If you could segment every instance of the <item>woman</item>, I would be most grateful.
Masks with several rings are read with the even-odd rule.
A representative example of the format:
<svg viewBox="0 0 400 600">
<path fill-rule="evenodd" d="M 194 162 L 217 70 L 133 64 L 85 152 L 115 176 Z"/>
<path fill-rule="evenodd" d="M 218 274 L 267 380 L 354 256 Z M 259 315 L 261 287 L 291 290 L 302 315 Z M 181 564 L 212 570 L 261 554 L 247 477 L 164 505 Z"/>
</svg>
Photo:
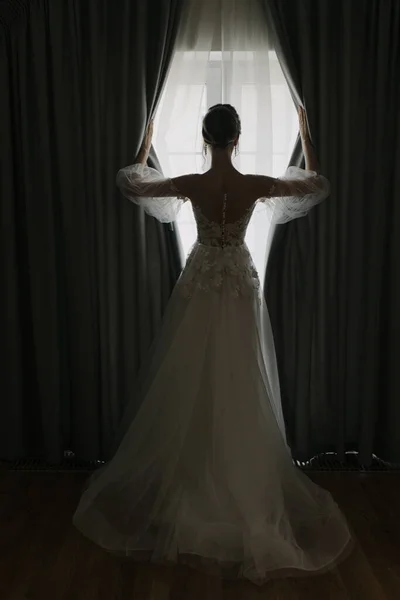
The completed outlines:
<svg viewBox="0 0 400 600">
<path fill-rule="evenodd" d="M 217 568 L 222 575 L 244 577 L 258 584 L 277 576 L 319 573 L 333 566 L 348 553 L 352 540 L 344 517 L 328 492 L 317 486 L 293 465 L 285 433 L 273 339 L 268 313 L 260 288 L 259 279 L 244 239 L 248 223 L 256 204 L 262 202 L 275 224 L 301 216 L 329 195 L 328 180 L 317 174 L 318 166 L 307 132 L 305 113 L 300 110 L 300 128 L 307 169 L 290 168 L 282 179 L 238 173 L 230 159 L 242 133 L 239 116 L 231 105 L 216 105 L 210 109 L 203 120 L 203 140 L 213 159 L 208 172 L 168 179 L 146 166 L 151 140 L 150 126 L 135 164 L 119 171 L 116 181 L 124 195 L 161 221 L 172 221 L 185 201 L 191 201 L 199 234 L 170 300 L 162 329 L 141 382 L 140 409 L 134 419 L 127 418 L 124 436 L 112 460 L 92 477 L 74 516 L 74 523 L 84 534 L 108 551 L 137 559 L 171 563 L 182 562 L 204 568 Z"/>
</svg>

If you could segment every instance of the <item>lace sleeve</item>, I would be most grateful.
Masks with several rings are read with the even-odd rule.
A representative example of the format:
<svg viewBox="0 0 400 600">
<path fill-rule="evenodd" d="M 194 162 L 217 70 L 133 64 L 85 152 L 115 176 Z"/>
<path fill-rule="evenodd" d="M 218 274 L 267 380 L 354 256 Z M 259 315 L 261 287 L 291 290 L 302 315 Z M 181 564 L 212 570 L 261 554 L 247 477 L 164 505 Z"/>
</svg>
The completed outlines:
<svg viewBox="0 0 400 600">
<path fill-rule="evenodd" d="M 313 171 L 308 171 L 295 167 L 289 167 L 284 176 L 278 178 L 272 186 L 269 196 L 259 200 L 264 203 L 271 217 L 272 224 L 282 224 L 298 218 L 306 216 L 309 211 L 329 196 L 330 190 L 329 180 Z"/>
<path fill-rule="evenodd" d="M 140 164 L 134 164 L 118 171 L 116 181 L 118 187 L 124 196 L 134 203 L 142 207 L 147 214 L 154 217 L 161 222 L 167 223 L 175 220 L 183 204 L 188 199 L 180 195 L 172 179 L 166 178 L 160 174 L 157 170 Z"/>
</svg>

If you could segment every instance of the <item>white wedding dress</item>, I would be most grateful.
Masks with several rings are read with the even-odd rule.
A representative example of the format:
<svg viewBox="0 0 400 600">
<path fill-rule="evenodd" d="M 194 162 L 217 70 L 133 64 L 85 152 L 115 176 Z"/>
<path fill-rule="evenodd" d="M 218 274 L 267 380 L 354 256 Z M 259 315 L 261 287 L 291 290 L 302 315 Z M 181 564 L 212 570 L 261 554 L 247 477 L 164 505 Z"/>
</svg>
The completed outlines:
<svg viewBox="0 0 400 600">
<path fill-rule="evenodd" d="M 226 221 L 226 196 L 220 223 L 208 220 L 197 205 L 193 207 L 198 229 L 198 237 L 168 305 L 162 328 L 140 382 L 140 408 L 132 422 L 127 420 L 123 439 L 111 461 L 91 477 L 74 516 L 74 524 L 83 534 L 110 552 L 140 560 L 168 563 L 183 563 L 215 571 L 225 577 L 242 577 L 260 585 L 272 577 L 318 573 L 330 568 L 349 553 L 352 538 L 345 518 L 329 493 L 312 482 L 304 473 L 294 466 L 286 440 L 273 338 L 267 308 L 260 290 L 259 279 L 244 238 L 254 205 L 233 223 Z M 118 184 L 125 195 L 161 221 L 173 221 L 185 199 L 177 197 L 172 183 L 150 168 L 134 165 L 118 172 Z M 293 196 L 259 199 L 270 213 L 274 224 L 302 216 L 329 194 L 329 184 L 322 176 L 291 167 L 283 178 L 293 182 Z M 298 181 L 302 181 L 301 193 L 295 192 Z"/>
</svg>

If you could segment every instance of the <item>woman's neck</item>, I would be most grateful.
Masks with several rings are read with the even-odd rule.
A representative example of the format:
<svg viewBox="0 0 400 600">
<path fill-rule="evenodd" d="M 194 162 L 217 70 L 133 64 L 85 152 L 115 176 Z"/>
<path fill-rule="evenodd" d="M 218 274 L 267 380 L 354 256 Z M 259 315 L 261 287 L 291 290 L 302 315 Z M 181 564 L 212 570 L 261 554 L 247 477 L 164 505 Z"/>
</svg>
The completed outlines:
<svg viewBox="0 0 400 600">
<path fill-rule="evenodd" d="M 227 149 L 212 148 L 211 165 L 211 169 L 216 169 L 220 171 L 223 170 L 229 170 L 234 169 L 231 158 L 231 151 Z"/>
</svg>

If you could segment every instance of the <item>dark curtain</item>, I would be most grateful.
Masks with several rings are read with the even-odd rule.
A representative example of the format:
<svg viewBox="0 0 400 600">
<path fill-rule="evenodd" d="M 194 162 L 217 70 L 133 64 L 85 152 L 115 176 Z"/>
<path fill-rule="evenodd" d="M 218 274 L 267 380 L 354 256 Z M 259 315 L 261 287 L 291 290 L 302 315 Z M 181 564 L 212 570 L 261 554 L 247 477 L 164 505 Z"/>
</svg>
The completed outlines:
<svg viewBox="0 0 400 600">
<path fill-rule="evenodd" d="M 363 463 L 369 463 L 373 453 L 388 461 L 400 462 L 400 368 L 400 288 L 400 3 L 396 0 L 362 0 L 355 2 L 344 0 L 261 0 L 269 25 L 273 29 L 275 47 L 295 100 L 302 100 L 307 110 L 311 133 L 324 174 L 331 180 L 332 196 L 306 218 L 278 228 L 267 267 L 265 288 L 276 342 L 284 408 L 290 442 L 295 458 L 306 459 L 320 452 L 335 451 L 342 456 L 346 450 L 358 450 Z M 293 156 L 293 164 L 299 164 L 299 144 Z"/>
<path fill-rule="evenodd" d="M 0 458 L 12 460 L 29 456 L 59 462 L 65 450 L 71 450 L 82 460 L 104 459 L 134 384 L 135 375 L 159 327 L 163 312 L 181 268 L 180 252 L 173 227 L 159 223 L 122 198 L 115 186 L 115 173 L 122 166 L 132 163 L 141 143 L 147 120 L 156 106 L 172 54 L 182 0 L 170 0 L 154 3 L 130 0 L 6 1 L 0 4 L 0 65 L 1 161 L 0 184 L 1 206 L 1 379 Z"/>
</svg>

